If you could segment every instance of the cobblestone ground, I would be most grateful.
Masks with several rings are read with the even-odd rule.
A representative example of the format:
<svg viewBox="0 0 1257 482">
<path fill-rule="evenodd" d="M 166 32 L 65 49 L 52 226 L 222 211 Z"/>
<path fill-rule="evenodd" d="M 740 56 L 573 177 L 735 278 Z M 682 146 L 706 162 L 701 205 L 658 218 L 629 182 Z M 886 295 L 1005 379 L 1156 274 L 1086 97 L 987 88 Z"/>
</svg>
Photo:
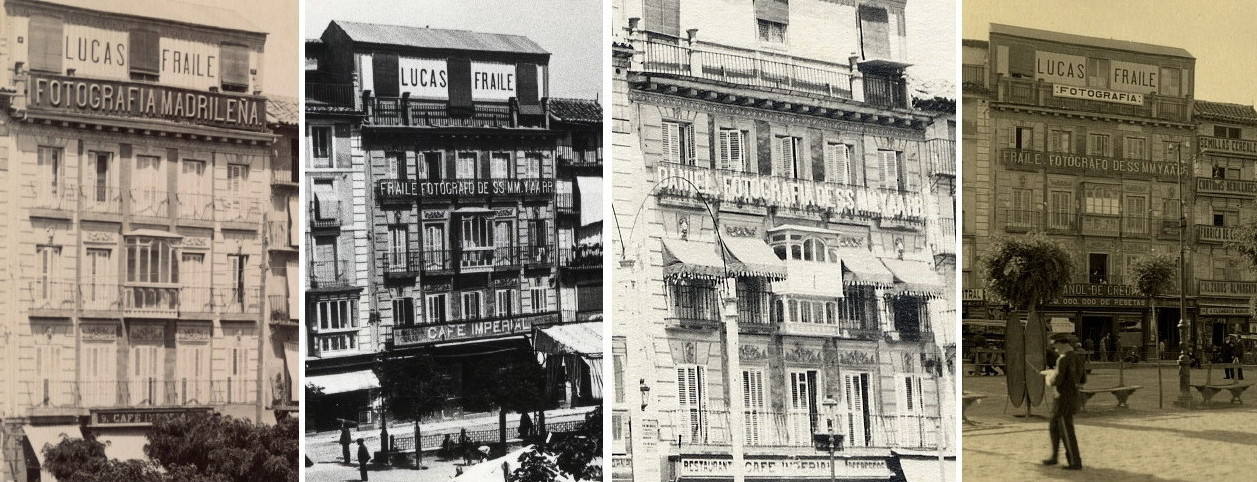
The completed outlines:
<svg viewBox="0 0 1257 482">
<path fill-rule="evenodd" d="M 975 423 L 966 425 L 963 435 L 963 474 L 966 481 L 1000 480 L 1209 481 L 1257 481 L 1257 397 L 1257 389 L 1248 391 L 1245 405 L 1228 404 L 1229 395 L 1223 393 L 1206 409 L 1199 408 L 1201 396 L 1194 394 L 1195 408 L 1185 409 L 1173 405 L 1178 396 L 1177 374 L 1173 367 L 1164 369 L 1164 408 L 1158 408 L 1156 370 L 1150 366 L 1125 370 L 1125 384 L 1144 386 L 1130 399 L 1130 408 L 1115 408 L 1112 395 L 1100 394 L 1089 402 L 1087 411 L 1077 416 L 1075 422 L 1085 470 L 1077 472 L 1040 465 L 1050 451 L 1046 419 L 1047 405 L 1036 407 L 1031 419 L 1014 416 L 1025 411 L 1007 404 L 1003 377 L 965 377 L 964 390 L 989 395 L 987 399 L 967 411 L 968 418 Z M 1117 385 L 1117 374 L 1114 370 L 1096 369 L 1089 378 L 1088 387 L 1099 388 Z M 1202 370 L 1193 371 L 1193 383 L 1205 379 Z M 1252 382 L 1257 370 L 1250 367 L 1247 374 Z M 1214 382 L 1222 382 L 1220 372 L 1214 372 Z"/>
</svg>

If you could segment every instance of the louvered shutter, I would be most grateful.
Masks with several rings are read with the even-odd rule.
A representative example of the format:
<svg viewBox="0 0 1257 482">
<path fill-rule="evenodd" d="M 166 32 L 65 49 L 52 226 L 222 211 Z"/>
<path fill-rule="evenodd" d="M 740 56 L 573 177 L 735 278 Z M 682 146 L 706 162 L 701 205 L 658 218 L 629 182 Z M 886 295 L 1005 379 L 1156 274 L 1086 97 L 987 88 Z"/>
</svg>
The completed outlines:
<svg viewBox="0 0 1257 482">
<path fill-rule="evenodd" d="M 447 61 L 449 80 L 449 103 L 452 113 L 459 112 L 471 113 L 473 107 L 471 69 L 470 58 L 451 58 Z"/>
<path fill-rule="evenodd" d="M 789 7 L 788 0 L 754 0 L 755 13 L 757 19 L 783 24 L 788 24 L 789 20 Z"/>
<path fill-rule="evenodd" d="M 30 64 L 30 70 L 62 74 L 63 42 L 63 24 L 60 19 L 51 17 L 34 15 L 30 17 L 28 31 L 28 53 Z"/>
<path fill-rule="evenodd" d="M 888 12 L 883 8 L 861 5 L 858 10 L 864 59 L 888 58 L 890 53 L 889 43 Z"/>
<path fill-rule="evenodd" d="M 683 163 L 681 137 L 681 125 L 674 122 L 666 122 L 663 124 L 662 139 L 662 153 L 665 161 L 673 163 Z"/>
<path fill-rule="evenodd" d="M 719 151 L 719 161 L 718 168 L 722 170 L 727 170 L 731 169 L 732 151 L 732 145 L 731 135 L 732 131 L 726 129 L 722 129 L 718 131 Z"/>
<path fill-rule="evenodd" d="M 739 171 L 743 171 L 747 170 L 745 166 L 745 147 L 743 132 L 738 130 L 730 130 L 730 159 L 731 169 Z"/>
<path fill-rule="evenodd" d="M 779 137 L 776 148 L 778 154 L 777 158 L 779 159 L 778 168 L 779 175 L 786 177 L 796 177 L 797 173 L 795 167 L 795 153 L 793 139 L 792 137 Z"/>
<path fill-rule="evenodd" d="M 765 423 L 764 419 L 763 371 L 753 370 L 743 370 L 743 393 L 745 413 L 745 437 L 747 445 L 760 445 L 761 426 Z"/>
<path fill-rule="evenodd" d="M 224 43 L 220 45 L 220 53 L 221 63 L 220 74 L 223 86 L 229 86 L 247 89 L 249 85 L 249 55 L 248 50 L 245 46 Z"/>
<path fill-rule="evenodd" d="M 129 40 L 130 72 L 151 75 L 160 75 L 160 37 L 158 33 L 153 31 L 134 30 L 129 33 Z"/>
<path fill-rule="evenodd" d="M 826 161 L 828 172 L 826 178 L 831 182 L 842 184 L 851 184 L 850 167 L 850 161 L 846 144 L 828 144 L 826 151 Z"/>
<path fill-rule="evenodd" d="M 883 186 L 889 189 L 899 189 L 898 183 L 900 175 L 896 151 L 879 151 L 879 157 L 881 158 L 882 170 L 884 177 L 883 182 Z"/>
<path fill-rule="evenodd" d="M 526 115 L 541 115 L 541 110 L 539 100 L 539 91 L 537 71 L 537 65 L 530 63 L 521 63 L 516 65 L 517 93 L 517 101 L 519 105 L 520 113 Z"/>
<path fill-rule="evenodd" d="M 1029 47 L 1017 45 L 1013 45 L 1010 49 L 1009 56 L 1009 74 L 1013 76 L 1018 76 L 1031 77 L 1034 75 L 1036 51 Z"/>
<path fill-rule="evenodd" d="M 390 54 L 376 53 L 371 58 L 373 83 L 372 88 L 376 97 L 396 97 L 400 96 L 399 61 L 397 54 Z"/>
</svg>

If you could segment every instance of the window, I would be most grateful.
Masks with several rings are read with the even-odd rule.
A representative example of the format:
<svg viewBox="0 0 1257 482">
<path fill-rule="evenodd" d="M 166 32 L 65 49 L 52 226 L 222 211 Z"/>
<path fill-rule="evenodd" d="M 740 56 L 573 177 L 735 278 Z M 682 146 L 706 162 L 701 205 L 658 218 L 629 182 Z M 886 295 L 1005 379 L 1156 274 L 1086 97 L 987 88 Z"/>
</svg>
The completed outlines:
<svg viewBox="0 0 1257 482">
<path fill-rule="evenodd" d="M 310 126 L 312 149 L 312 155 L 315 168 L 328 168 L 332 167 L 331 161 L 332 143 L 332 126 Z"/>
<path fill-rule="evenodd" d="M 1106 89 L 1108 88 L 1108 84 L 1109 60 L 1098 58 L 1088 58 L 1087 83 L 1087 87 Z"/>
<path fill-rule="evenodd" d="M 1238 267 L 1240 264 L 1231 259 L 1220 259 L 1216 258 L 1212 260 L 1212 277 L 1214 280 L 1231 281 L 1239 281 L 1243 279 L 1242 274 L 1243 268 Z"/>
<path fill-rule="evenodd" d="M 1049 228 L 1058 230 L 1071 229 L 1073 225 L 1073 193 L 1069 191 L 1051 191 L 1049 195 Z"/>
<path fill-rule="evenodd" d="M 384 155 L 390 162 L 390 167 L 393 169 L 395 178 L 402 181 L 406 181 L 410 179 L 412 171 L 409 165 L 406 153 L 404 152 L 388 152 Z"/>
<path fill-rule="evenodd" d="M 1015 127 L 1015 149 L 1030 150 L 1034 149 L 1034 135 L 1033 128 L 1027 127 Z"/>
<path fill-rule="evenodd" d="M 720 129 L 718 134 L 719 148 L 719 168 L 723 170 L 742 171 L 749 171 L 745 158 L 745 135 L 743 131 L 732 129 Z"/>
<path fill-rule="evenodd" d="M 683 419 L 678 430 L 683 442 L 700 443 L 706 440 L 707 430 L 707 416 L 706 409 L 707 405 L 705 367 L 693 365 L 676 367 L 678 396 L 678 401 Z"/>
<path fill-rule="evenodd" d="M 680 37 L 679 20 L 679 0 L 643 0 L 644 30 L 673 37 Z"/>
<path fill-rule="evenodd" d="M 220 44 L 220 56 L 221 84 L 224 91 L 233 92 L 247 92 L 249 88 L 250 74 L 249 50 L 246 46 L 230 44 Z"/>
<path fill-rule="evenodd" d="M 201 342 L 179 342 L 176 347 L 176 372 L 179 383 L 177 387 L 179 400 L 191 403 L 199 403 L 203 404 L 210 400 L 210 387 L 211 383 L 210 366 L 211 356 L 208 344 Z"/>
<path fill-rule="evenodd" d="M 549 290 L 546 288 L 533 288 L 529 290 L 530 292 L 530 300 L 533 313 L 543 313 L 548 311 L 548 294 Z"/>
<path fill-rule="evenodd" d="M 1214 125 L 1214 137 L 1233 139 L 1239 139 L 1241 136 L 1241 129 L 1237 127 Z"/>
<path fill-rule="evenodd" d="M 1052 152 L 1071 153 L 1073 150 L 1072 144 L 1073 140 L 1071 131 L 1061 130 L 1052 130 L 1050 133 L 1050 140 L 1049 151 Z"/>
<path fill-rule="evenodd" d="M 519 174 L 519 177 L 529 179 L 538 179 L 542 177 L 541 154 L 536 152 L 529 152 L 524 155 L 522 170 Z"/>
<path fill-rule="evenodd" d="M 38 190 L 49 189 L 51 193 L 56 194 L 61 186 L 62 166 L 62 149 L 57 147 L 39 146 L 37 154 L 37 159 L 39 183 Z"/>
<path fill-rule="evenodd" d="M 131 403 L 135 405 L 149 404 L 154 405 L 160 404 L 164 401 L 159 398 L 162 394 L 161 382 L 164 378 L 163 347 L 159 341 L 143 341 L 135 339 L 133 332 L 130 349 L 130 381 Z"/>
<path fill-rule="evenodd" d="M 178 263 L 175 249 L 168 238 L 131 237 L 127 239 L 127 276 L 126 281 L 133 283 L 178 283 Z"/>
<path fill-rule="evenodd" d="M 495 316 L 500 318 L 513 316 L 515 313 L 515 289 L 500 289 L 496 291 L 495 306 Z"/>
<path fill-rule="evenodd" d="M 238 304 L 242 304 L 246 302 L 245 292 L 245 284 L 248 255 L 228 255 L 228 261 L 231 272 L 231 302 Z"/>
<path fill-rule="evenodd" d="M 1103 284 L 1109 282 L 1108 275 L 1108 253 L 1089 253 L 1088 258 L 1088 282 L 1094 284 Z"/>
<path fill-rule="evenodd" d="M 849 446 L 868 446 L 871 442 L 871 432 L 869 394 L 869 373 L 848 372 L 843 374 L 843 395 L 846 420 L 847 437 Z"/>
<path fill-rule="evenodd" d="M 1125 201 L 1125 215 L 1123 218 L 1123 233 L 1130 234 L 1145 235 L 1149 234 L 1148 215 L 1150 207 L 1148 203 L 1148 197 L 1144 195 L 1127 195 Z"/>
<path fill-rule="evenodd" d="M 432 324 L 440 324 L 448 321 L 448 298 L 446 294 L 430 294 L 426 296 L 425 301 L 426 307 L 427 323 Z"/>
<path fill-rule="evenodd" d="M 922 414 L 924 408 L 923 377 L 919 375 L 909 374 L 902 374 L 901 378 L 899 390 L 901 414 L 906 415 L 918 415 Z"/>
<path fill-rule="evenodd" d="M 844 144 L 828 143 L 825 152 L 828 175 L 819 180 L 828 180 L 831 182 L 842 184 L 855 184 L 854 174 L 851 163 L 851 146 Z"/>
<path fill-rule="evenodd" d="M 86 380 L 108 381 L 117 379 L 117 345 L 113 340 L 105 341 L 89 341 L 83 338 L 80 358 L 82 378 Z M 115 383 L 86 383 L 81 389 L 83 400 L 87 406 L 112 406 L 118 403 L 117 395 L 117 387 Z"/>
<path fill-rule="evenodd" d="M 1116 215 L 1120 215 L 1120 186 L 1105 184 L 1086 184 L 1084 188 L 1084 212 L 1087 214 Z"/>
<path fill-rule="evenodd" d="M 744 423 L 746 444 L 754 446 L 760 444 L 762 430 L 767 426 L 769 422 L 765 398 L 763 378 L 763 370 L 755 368 L 742 370 L 743 394 L 744 398 L 743 403 L 745 412 Z"/>
<path fill-rule="evenodd" d="M 332 300 L 321 300 L 315 303 L 315 313 L 318 330 L 338 330 L 356 328 L 357 324 L 355 319 L 356 299 L 334 299 Z"/>
<path fill-rule="evenodd" d="M 61 246 L 41 245 L 36 246 L 39 266 L 39 271 L 38 273 L 40 286 L 38 288 L 41 299 L 49 301 L 56 292 L 52 284 L 59 281 L 58 270 L 61 250 Z"/>
<path fill-rule="evenodd" d="M 503 179 L 510 178 L 510 152 L 492 152 L 490 160 L 490 177 L 496 179 Z"/>
<path fill-rule="evenodd" d="M 98 203 L 107 201 L 115 194 L 111 192 L 109 177 L 109 170 L 111 159 L 111 153 L 105 152 L 93 152 L 90 158 L 94 160 L 94 165 L 91 173 L 94 178 L 91 184 L 90 199 Z"/>
<path fill-rule="evenodd" d="M 483 305 L 482 294 L 476 290 L 471 292 L 464 292 L 461 294 L 462 310 L 462 320 L 476 320 L 482 318 L 483 314 Z"/>
<path fill-rule="evenodd" d="M 449 257 L 446 251 L 445 226 L 439 223 L 429 223 L 424 225 L 424 231 L 422 237 L 424 256 L 424 265 L 425 269 L 443 269 L 448 268 Z"/>
<path fill-rule="evenodd" d="M 817 428 L 818 396 L 818 383 L 817 370 L 800 370 L 789 372 L 788 413 L 789 435 L 793 440 L 810 441 Z"/>
<path fill-rule="evenodd" d="M 442 159 L 442 153 L 430 151 L 423 153 L 423 166 L 421 166 L 426 180 L 433 181 L 438 181 L 444 178 L 443 174 L 444 170 Z"/>
<path fill-rule="evenodd" d="M 799 158 L 799 138 L 787 136 L 777 137 L 778 169 L 774 174 L 778 174 L 785 177 L 794 178 L 801 178 L 802 174 L 802 162 Z"/>
<path fill-rule="evenodd" d="M 476 179 L 476 170 L 477 156 L 475 152 L 459 152 L 457 156 L 455 168 L 455 179 Z"/>
<path fill-rule="evenodd" d="M 714 285 L 710 281 L 681 279 L 667 282 L 672 310 L 672 317 L 681 320 L 695 320 L 718 321 L 718 301 Z"/>
<path fill-rule="evenodd" d="M 1212 215 L 1212 222 L 1213 226 L 1220 227 L 1230 226 L 1234 224 L 1234 221 L 1238 219 L 1238 213 L 1234 211 L 1229 211 L 1215 210 Z"/>
<path fill-rule="evenodd" d="M 885 188 L 903 191 L 907 190 L 905 174 L 903 169 L 901 153 L 897 151 L 885 150 L 878 150 L 879 160 L 882 167 L 884 176 L 883 185 Z"/>
<path fill-rule="evenodd" d="M 461 219 L 462 233 L 462 248 L 485 248 L 493 246 L 492 231 L 488 228 L 492 218 L 485 216 L 466 216 Z"/>
<path fill-rule="evenodd" d="M 132 186 L 145 191 L 161 193 L 160 202 L 164 202 L 164 195 L 167 185 L 161 158 L 156 156 L 138 155 L 135 158 L 135 170 L 132 174 Z"/>
<path fill-rule="evenodd" d="M 408 260 L 409 262 L 409 237 L 408 226 L 404 225 L 388 225 L 388 248 L 386 265 L 390 267 L 397 268 L 409 269 Z"/>
<path fill-rule="evenodd" d="M 886 9 L 861 4 L 858 9 L 859 29 L 863 58 L 868 59 L 883 59 L 890 58 L 890 39 L 888 14 Z"/>
<path fill-rule="evenodd" d="M 1177 97 L 1183 95 L 1181 83 L 1182 70 L 1175 68 L 1163 68 L 1160 69 L 1160 84 L 1158 94 L 1165 96 Z"/>
<path fill-rule="evenodd" d="M 105 248 L 86 248 L 85 252 L 87 262 L 84 269 L 88 278 L 84 280 L 83 290 L 84 304 L 92 304 L 97 301 L 109 302 L 117 297 L 116 285 L 113 285 L 114 289 L 110 290 L 110 283 L 114 283 L 117 279 L 112 275 L 116 270 L 114 262 L 111 258 L 112 250 Z"/>
<path fill-rule="evenodd" d="M 227 180 L 229 189 L 233 193 L 240 193 L 247 184 L 249 175 L 250 166 L 246 164 L 233 164 L 227 164 Z"/>
<path fill-rule="evenodd" d="M 1088 135 L 1088 150 L 1086 154 L 1096 156 L 1109 156 L 1110 148 L 1109 136 L 1105 134 L 1097 134 L 1093 133 Z"/>
<path fill-rule="evenodd" d="M 1012 188 L 1011 192 L 1012 202 L 1012 211 L 1009 217 L 1010 225 L 1021 228 L 1032 228 L 1035 224 L 1034 220 L 1033 191 L 1029 189 Z"/>
<path fill-rule="evenodd" d="M 322 352 L 331 352 L 347 350 L 351 350 L 355 348 L 356 335 L 352 333 L 347 334 L 325 335 L 319 337 L 319 345 Z"/>
<path fill-rule="evenodd" d="M 757 20 L 758 31 L 758 35 L 760 42 L 777 45 L 786 45 L 786 37 L 787 28 L 786 24 L 763 20 Z"/>
<path fill-rule="evenodd" d="M 672 121 L 662 121 L 662 153 L 664 162 L 686 165 L 695 165 L 695 151 L 692 125 L 688 123 L 683 123 Z"/>
<path fill-rule="evenodd" d="M 1141 137 L 1126 137 L 1123 155 L 1125 159 L 1147 159 L 1146 139 Z"/>
<path fill-rule="evenodd" d="M 407 297 L 397 298 L 392 300 L 392 306 L 393 320 L 394 324 L 401 326 L 408 326 L 413 325 L 415 320 L 414 315 L 414 302 L 413 298 Z"/>
<path fill-rule="evenodd" d="M 62 74 L 63 42 L 63 25 L 62 20 L 53 17 L 38 15 L 31 15 L 29 20 L 27 46 L 31 70 Z"/>
</svg>

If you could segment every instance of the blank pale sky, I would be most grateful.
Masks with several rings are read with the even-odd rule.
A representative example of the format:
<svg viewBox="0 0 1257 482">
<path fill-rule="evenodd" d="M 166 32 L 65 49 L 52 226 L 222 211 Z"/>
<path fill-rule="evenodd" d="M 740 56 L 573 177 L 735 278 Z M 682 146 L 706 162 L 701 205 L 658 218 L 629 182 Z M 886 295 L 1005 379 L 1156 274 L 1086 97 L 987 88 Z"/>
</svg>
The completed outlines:
<svg viewBox="0 0 1257 482">
<path fill-rule="evenodd" d="M 308 38 L 318 38 L 331 20 L 343 20 L 424 27 L 469 30 L 491 33 L 513 34 L 526 36 L 551 53 L 550 66 L 550 92 L 553 97 L 596 98 L 602 91 L 603 49 L 606 41 L 602 37 L 603 18 L 600 0 L 443 0 L 380 0 L 374 1 L 306 0 L 304 35 Z"/>
<path fill-rule="evenodd" d="M 1228 0 L 1195 1 L 1179 0 L 1160 0 L 1155 2 L 1128 0 L 1019 0 L 964 0 L 963 38 L 989 40 L 989 23 L 999 23 L 1095 37 L 1109 38 L 1183 48 L 1196 58 L 1196 99 L 1253 105 L 1257 98 L 1257 52 L 1257 28 L 1252 27 L 1257 17 L 1257 6 L 1250 1 Z"/>
<path fill-rule="evenodd" d="M 216 6 L 237 12 L 267 34 L 263 72 L 263 93 L 271 95 L 279 95 L 296 98 L 299 66 L 303 64 L 298 47 L 299 0 L 181 0 L 186 3 Z"/>
<path fill-rule="evenodd" d="M 955 53 L 956 31 L 956 3 L 951 0 L 908 0 L 905 10 L 908 50 L 909 73 L 917 80 L 954 89 L 957 62 Z M 945 96 L 954 98 L 956 94 L 949 92 Z"/>
</svg>

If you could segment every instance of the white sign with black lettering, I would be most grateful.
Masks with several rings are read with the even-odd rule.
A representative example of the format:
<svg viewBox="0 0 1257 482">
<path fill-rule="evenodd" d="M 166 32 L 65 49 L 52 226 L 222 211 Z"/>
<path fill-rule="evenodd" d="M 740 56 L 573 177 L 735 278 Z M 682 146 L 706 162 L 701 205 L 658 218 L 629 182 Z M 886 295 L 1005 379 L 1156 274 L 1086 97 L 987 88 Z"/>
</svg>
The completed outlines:
<svg viewBox="0 0 1257 482">
<path fill-rule="evenodd" d="M 200 90 L 219 86 L 220 49 L 219 45 L 162 37 L 159 44 L 160 48 L 161 73 L 160 78 L 162 84 Z"/>
<path fill-rule="evenodd" d="M 482 101 L 505 101 L 516 96 L 516 69 L 514 64 L 472 62 L 472 94 L 473 100 Z"/>
<path fill-rule="evenodd" d="M 1157 92 L 1159 85 L 1159 66 L 1143 64 L 1114 60 L 1110 60 L 1110 87 L 1115 90 L 1127 92 L 1136 92 L 1144 94 Z"/>
<path fill-rule="evenodd" d="M 128 78 L 128 33 L 124 31 L 110 30 L 67 23 L 64 27 L 64 65 L 66 69 L 74 69 L 77 76 L 101 78 L 120 79 Z"/>
<path fill-rule="evenodd" d="M 1053 88 L 1052 92 L 1053 96 L 1097 101 L 1133 105 L 1144 105 L 1144 97 L 1142 94 L 1126 92 L 1118 92 L 1106 90 L 1057 84 Z"/>
<path fill-rule="evenodd" d="M 1047 82 L 1079 86 L 1085 86 L 1087 75 L 1086 71 L 1087 63 L 1086 58 L 1082 56 L 1062 54 L 1053 52 L 1036 51 L 1035 79 Z"/>
<path fill-rule="evenodd" d="M 448 70 L 446 60 L 400 57 L 398 61 L 399 71 L 399 93 L 409 93 L 413 98 L 436 99 L 448 99 Z"/>
</svg>

